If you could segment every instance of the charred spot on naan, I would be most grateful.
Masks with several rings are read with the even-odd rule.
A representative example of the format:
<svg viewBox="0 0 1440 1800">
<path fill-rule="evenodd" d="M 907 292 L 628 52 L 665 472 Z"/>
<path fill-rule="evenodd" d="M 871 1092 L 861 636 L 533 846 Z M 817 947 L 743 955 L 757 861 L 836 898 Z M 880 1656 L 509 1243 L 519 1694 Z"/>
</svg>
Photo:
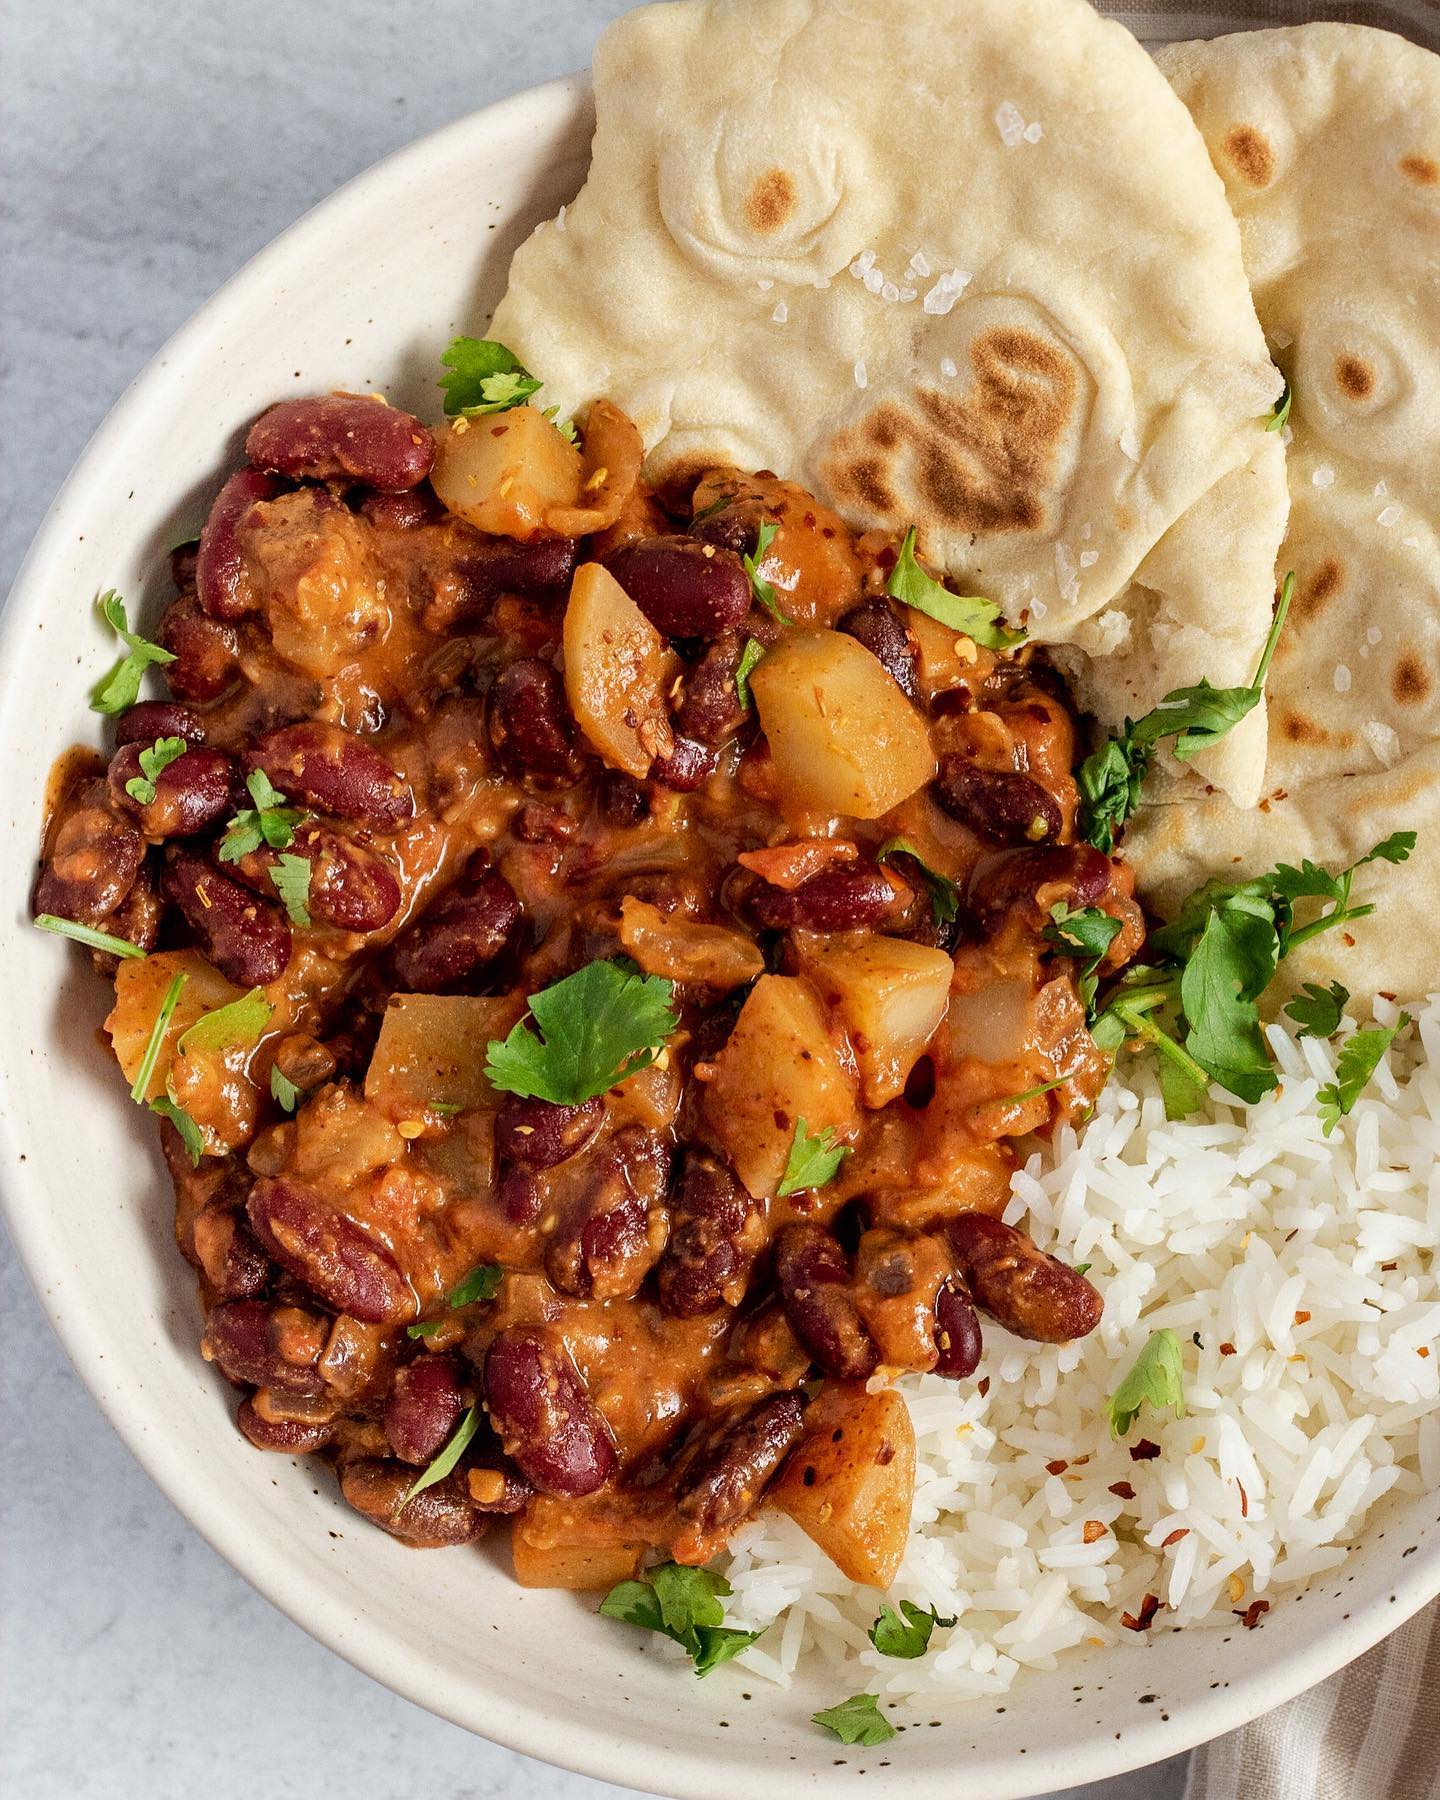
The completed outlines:
<svg viewBox="0 0 1440 1800">
<path fill-rule="evenodd" d="M 1397 659 L 1391 674 L 1391 693 L 1397 704 L 1411 706 L 1424 704 L 1431 696 L 1434 684 L 1430 671 L 1416 654 L 1408 651 L 1402 653 Z"/>
<path fill-rule="evenodd" d="M 1322 724 L 1294 708 L 1281 711 L 1274 721 L 1278 733 L 1290 744 L 1314 748 L 1330 746 L 1335 740 Z"/>
<path fill-rule="evenodd" d="M 1345 574 L 1341 563 L 1334 556 L 1326 556 L 1309 576 L 1301 579 L 1297 586 L 1292 604 L 1296 621 L 1313 619 L 1321 613 L 1342 588 Z M 1281 655 L 1290 647 L 1282 634 L 1280 649 Z"/>
<path fill-rule="evenodd" d="M 1419 186 L 1440 186 L 1440 162 L 1429 156 L 1416 153 L 1409 153 L 1399 158 L 1397 167 L 1402 176 Z"/>
<path fill-rule="evenodd" d="M 1370 398 L 1376 387 L 1377 378 L 1375 368 L 1363 357 L 1352 353 L 1342 353 L 1336 357 L 1334 369 L 1336 383 L 1345 395 L 1354 400 L 1364 400 Z"/>
<path fill-rule="evenodd" d="M 797 200 L 796 185 L 790 173 L 776 166 L 757 178 L 747 194 L 744 205 L 746 220 L 756 232 L 766 236 L 778 231 L 794 212 Z"/>
<path fill-rule="evenodd" d="M 1250 186 L 1260 188 L 1267 186 L 1273 180 L 1275 171 L 1275 157 L 1271 145 L 1262 132 L 1252 125 L 1242 123 L 1231 126 L 1222 143 L 1227 157 L 1238 176 Z"/>
</svg>

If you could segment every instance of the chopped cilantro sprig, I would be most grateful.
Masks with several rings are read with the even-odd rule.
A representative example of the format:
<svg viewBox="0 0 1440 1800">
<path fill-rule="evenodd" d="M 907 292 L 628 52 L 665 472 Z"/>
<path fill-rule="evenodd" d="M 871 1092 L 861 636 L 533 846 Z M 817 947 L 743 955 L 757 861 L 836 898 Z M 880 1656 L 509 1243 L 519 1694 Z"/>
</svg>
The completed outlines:
<svg viewBox="0 0 1440 1800">
<path fill-rule="evenodd" d="M 1176 1418 L 1183 1418 L 1186 1412 L 1183 1389 L 1183 1361 L 1180 1341 L 1174 1329 L 1165 1328 L 1151 1332 L 1132 1367 L 1118 1385 L 1106 1406 L 1112 1437 L 1118 1439 L 1125 1437 L 1145 1403 L 1157 1411 L 1172 1409 Z"/>
<path fill-rule="evenodd" d="M 296 829 L 310 817 L 304 809 L 288 805 L 263 770 L 256 769 L 247 776 L 246 787 L 255 805 L 237 813 L 230 821 L 218 851 L 218 858 L 223 863 L 235 863 L 264 845 L 277 850 L 286 850 L 292 842 Z"/>
<path fill-rule="evenodd" d="M 105 591 L 99 601 L 99 609 L 105 621 L 126 646 L 128 652 L 92 692 L 91 703 L 92 709 L 111 716 L 123 713 L 136 702 L 145 670 L 152 665 L 173 663 L 175 654 L 129 630 L 124 602 L 114 589 Z"/>
<path fill-rule="evenodd" d="M 935 1607 L 923 1608 L 908 1600 L 901 1600 L 899 1614 L 889 1604 L 883 1604 L 867 1635 L 874 1646 L 881 1654 L 900 1659 L 913 1660 L 925 1655 L 934 1629 L 953 1627 L 957 1622 L 957 1617 L 942 1617 Z"/>
<path fill-rule="evenodd" d="M 1009 627 L 999 606 L 985 597 L 956 595 L 922 569 L 915 556 L 916 528 L 909 527 L 885 588 L 889 596 L 929 616 L 980 645 L 989 649 L 1009 650 L 1026 641 L 1025 631 Z"/>
<path fill-rule="evenodd" d="M 851 1153 L 851 1146 L 836 1143 L 836 1134 L 833 1128 L 825 1128 L 813 1136 L 809 1134 L 805 1120 L 802 1116 L 797 1122 L 785 1169 L 777 1191 L 777 1197 L 787 1197 L 798 1192 L 817 1189 L 826 1185 L 835 1177 L 844 1158 Z"/>
<path fill-rule="evenodd" d="M 741 559 L 755 598 L 781 625 L 788 626 L 794 622 L 782 610 L 773 585 L 761 575 L 760 568 L 779 530 L 779 525 L 766 519 L 758 527 L 754 552 L 745 552 Z"/>
<path fill-rule="evenodd" d="M 576 1105 L 598 1096 L 654 1061 L 679 1022 L 672 1008 L 674 985 L 664 978 L 643 975 L 617 961 L 593 961 L 529 998 L 531 1024 L 521 1020 L 504 1040 L 490 1041 L 485 1071 L 493 1087 L 525 1097 L 537 1097 L 560 1105 Z"/>
<path fill-rule="evenodd" d="M 1330 1137 L 1342 1117 L 1350 1113 L 1394 1039 L 1411 1022 L 1411 1015 L 1402 1011 L 1393 1027 L 1379 1027 L 1358 1031 L 1344 1043 L 1337 1058 L 1335 1082 L 1321 1087 L 1317 1095 L 1324 1136 Z"/>
<path fill-rule="evenodd" d="M 896 1728 L 888 1722 L 880 1711 L 878 1698 L 875 1694 L 867 1692 L 852 1696 L 834 1707 L 812 1714 L 812 1721 L 832 1733 L 847 1745 L 876 1746 L 897 1736 Z"/>
<path fill-rule="evenodd" d="M 621 1582 L 611 1589 L 599 1607 L 600 1614 L 667 1637 L 682 1647 L 691 1658 L 697 1676 L 704 1676 L 745 1649 L 761 1635 L 759 1631 L 747 1631 L 725 1625 L 721 1597 L 731 1594 L 730 1584 L 720 1575 L 707 1569 L 686 1567 L 670 1562 L 647 1569 L 640 1579 Z"/>
<path fill-rule="evenodd" d="M 937 925 L 952 923 L 957 919 L 959 911 L 958 888 L 953 881 L 926 863 L 910 840 L 900 836 L 888 838 L 875 852 L 876 862 L 883 863 L 897 856 L 904 856 L 913 863 L 926 888 L 930 901 L 933 919 Z"/>
<path fill-rule="evenodd" d="M 444 393 L 444 410 L 447 416 L 475 417 L 505 411 L 522 404 L 544 384 L 530 374 L 507 347 L 495 341 L 459 336 L 453 340 L 440 359 L 449 372 L 438 383 Z"/>
<path fill-rule="evenodd" d="M 145 958 L 145 949 L 129 941 L 69 919 L 51 914 L 38 914 L 34 921 L 36 927 L 47 932 L 67 937 L 89 948 L 122 958 Z"/>
<path fill-rule="evenodd" d="M 139 750 L 138 759 L 141 774 L 126 781 L 124 790 L 128 796 L 142 806 L 150 806 L 157 798 L 157 778 L 164 770 L 186 753 L 188 746 L 185 738 L 177 737 L 157 738 L 150 747 Z"/>
</svg>

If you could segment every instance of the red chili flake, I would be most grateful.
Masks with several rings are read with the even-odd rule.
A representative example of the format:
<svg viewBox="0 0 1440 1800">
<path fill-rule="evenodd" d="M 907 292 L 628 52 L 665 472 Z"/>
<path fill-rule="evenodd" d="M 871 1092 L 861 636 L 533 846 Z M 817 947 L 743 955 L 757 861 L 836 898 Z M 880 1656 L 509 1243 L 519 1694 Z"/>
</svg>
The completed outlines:
<svg viewBox="0 0 1440 1800">
<path fill-rule="evenodd" d="M 1256 1629 L 1262 1615 L 1271 1609 L 1271 1603 L 1264 1599 L 1255 1599 L 1245 1610 L 1234 1609 L 1234 1616 L 1239 1617 L 1247 1631 Z"/>
<path fill-rule="evenodd" d="M 1159 1445 L 1149 1439 L 1143 1439 L 1129 1449 L 1129 1454 L 1132 1460 L 1139 1461 L 1153 1460 L 1161 1455 L 1161 1450 Z"/>
<path fill-rule="evenodd" d="M 1230 1356 L 1237 1353 L 1236 1348 L 1233 1343 L 1227 1341 L 1220 1344 L 1219 1348 L 1221 1356 Z"/>
<path fill-rule="evenodd" d="M 1062 1475 L 1070 1466 L 1066 1460 L 1053 1460 L 1046 1464 L 1047 1473 L 1052 1476 Z"/>
<path fill-rule="evenodd" d="M 1382 1271 L 1389 1272 L 1393 1272 L 1398 1268 L 1398 1264 L 1395 1260 L 1380 1264 Z"/>
<path fill-rule="evenodd" d="M 1310 1311 L 1306 1310 L 1297 1310 L 1294 1314 L 1294 1324 L 1301 1325 L 1309 1322 L 1312 1316 Z"/>
<path fill-rule="evenodd" d="M 1152 1622 L 1159 1608 L 1160 1603 L 1157 1596 L 1147 1592 L 1143 1597 L 1138 1616 L 1127 1613 L 1122 1614 L 1120 1622 L 1123 1628 L 1138 1632 L 1147 1630 Z"/>
<path fill-rule="evenodd" d="M 1189 1534 L 1189 1528 L 1176 1528 L 1161 1543 L 1161 1548 L 1167 1548 L 1177 1543 Z"/>
<path fill-rule="evenodd" d="M 1135 1496 L 1135 1490 L 1130 1482 L 1121 1480 L 1109 1485 L 1109 1491 L 1125 1500 L 1133 1500 Z"/>
<path fill-rule="evenodd" d="M 1106 1526 L 1098 1520 L 1088 1520 L 1084 1522 L 1082 1534 L 1083 1542 L 1087 1545 L 1094 1543 L 1106 1535 Z"/>
<path fill-rule="evenodd" d="M 1236 1484 L 1240 1494 L 1242 1518 L 1248 1518 L 1248 1496 L 1245 1487 L 1237 1478 Z"/>
<path fill-rule="evenodd" d="M 990 1379 L 987 1375 L 978 1382 L 977 1387 L 979 1394 L 983 1397 L 987 1396 L 990 1388 Z"/>
</svg>

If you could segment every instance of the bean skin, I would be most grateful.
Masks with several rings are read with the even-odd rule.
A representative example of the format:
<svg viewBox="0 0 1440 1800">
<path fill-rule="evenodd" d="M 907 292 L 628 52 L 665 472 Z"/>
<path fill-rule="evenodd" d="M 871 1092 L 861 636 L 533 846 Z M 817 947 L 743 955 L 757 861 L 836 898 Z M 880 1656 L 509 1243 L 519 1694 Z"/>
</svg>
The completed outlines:
<svg viewBox="0 0 1440 1800">
<path fill-rule="evenodd" d="M 282 491 L 281 484 L 268 474 L 253 468 L 245 468 L 228 478 L 214 502 L 202 532 L 196 564 L 196 591 L 201 608 L 213 618 L 231 623 L 257 610 L 259 604 L 240 544 L 241 527 L 257 504 L 274 498 Z"/>
<path fill-rule="evenodd" d="M 765 882 L 750 892 L 744 906 L 756 924 L 765 929 L 787 929 L 799 927 L 821 932 L 876 928 L 897 914 L 907 897 L 879 865 L 862 861 L 821 871 L 790 892 Z"/>
<path fill-rule="evenodd" d="M 111 808 L 106 781 L 98 778 L 83 784 L 69 799 L 36 886 L 34 905 L 37 914 L 49 914 L 95 926 L 113 915 L 127 897 L 139 874 L 146 849 L 140 832 Z"/>
<path fill-rule="evenodd" d="M 151 745 L 129 742 L 121 745 L 110 764 L 107 779 L 114 807 L 134 818 L 150 841 L 197 835 L 225 817 L 231 809 L 235 770 L 229 758 L 219 751 L 195 745 L 160 770 L 154 781 L 155 798 L 147 803 L 131 797 L 126 783 L 144 778 L 139 755 Z"/>
<path fill-rule="evenodd" d="M 227 1203 L 215 1203 L 202 1208 L 195 1218 L 192 1229 L 196 1259 L 210 1284 L 225 1301 L 251 1299 L 262 1293 L 269 1283 L 273 1269 L 241 1212 Z M 165 1120 L 165 1129 L 174 1132 L 174 1127 Z"/>
<path fill-rule="evenodd" d="M 965 908 L 985 935 L 1000 929 L 1017 909 L 1037 931 L 1049 922 L 1048 906 L 1061 899 L 1074 909 L 1096 904 L 1106 894 L 1111 882 L 1111 864 L 1103 853 L 1084 843 L 1004 852 L 981 860 L 971 877 Z"/>
<path fill-rule="evenodd" d="M 192 746 L 205 744 L 206 729 L 198 716 L 186 706 L 160 701 L 138 702 L 120 715 L 116 725 L 116 746 L 134 743 L 147 747 L 160 738 L 180 737 Z"/>
<path fill-rule="evenodd" d="M 289 799 L 346 820 L 379 828 L 392 828 L 414 816 L 413 795 L 392 766 L 365 739 L 332 724 L 305 722 L 266 732 L 247 754 L 247 768 L 261 768 L 276 788 Z"/>
<path fill-rule="evenodd" d="M 691 1318 L 741 1304 L 754 1263 L 766 1243 L 763 1211 L 720 1160 L 694 1151 L 687 1155 L 683 1175 L 672 1206 L 672 1227 L 669 1241 L 656 1270 L 660 1305 L 672 1317 Z"/>
<path fill-rule="evenodd" d="M 1095 1288 L 1068 1265 L 1040 1251 L 1025 1234 L 984 1213 L 965 1213 L 949 1223 L 948 1234 L 961 1282 L 973 1303 L 1014 1335 L 1033 1341 L 1061 1344 L 1088 1335 L 1100 1321 L 1104 1302 Z"/>
<path fill-rule="evenodd" d="M 384 1411 L 384 1427 L 393 1451 L 402 1462 L 423 1467 L 439 1453 L 459 1423 L 464 1407 L 458 1363 L 445 1354 L 423 1354 L 397 1371 Z"/>
<path fill-rule="evenodd" d="M 733 552 L 683 536 L 659 536 L 640 540 L 617 551 L 606 567 L 653 626 L 668 638 L 711 638 L 744 622 L 751 605 L 751 585 L 739 558 Z"/>
<path fill-rule="evenodd" d="M 870 600 L 855 608 L 840 621 L 839 629 L 854 638 L 873 654 L 912 702 L 919 702 L 918 647 L 912 633 L 883 600 Z"/>
<path fill-rule="evenodd" d="M 323 1391 L 324 1383 L 315 1365 L 325 1340 L 320 1317 L 258 1299 L 241 1299 L 214 1306 L 207 1316 L 202 1348 L 231 1381 L 254 1386 L 279 1386 L 296 1393 L 317 1395 Z"/>
<path fill-rule="evenodd" d="M 682 1477 L 677 1494 L 677 1511 L 682 1519 L 706 1535 L 727 1532 L 751 1513 L 802 1433 L 805 1404 L 802 1394 L 792 1392 L 772 1395 L 737 1413 L 727 1414 L 708 1427 Z"/>
<path fill-rule="evenodd" d="M 592 1141 L 604 1118 L 604 1102 L 596 1097 L 577 1105 L 562 1105 L 535 1098 L 508 1096 L 495 1118 L 494 1137 L 496 1155 L 512 1166 L 530 1171 L 547 1169 L 574 1157 Z"/>
<path fill-rule="evenodd" d="M 239 1407 L 236 1418 L 237 1427 L 253 1447 L 260 1450 L 295 1455 L 315 1452 L 325 1447 L 333 1435 L 333 1423 L 313 1423 L 297 1420 L 272 1420 L 264 1418 L 248 1397 Z"/>
<path fill-rule="evenodd" d="M 247 1207 L 250 1222 L 264 1248 L 277 1262 L 328 1304 L 367 1323 L 391 1324 L 409 1321 L 417 1315 L 414 1295 L 388 1251 L 343 1213 L 330 1206 L 313 1190 L 294 1180 L 262 1179 L 252 1188 Z"/>
<path fill-rule="evenodd" d="M 192 539 L 176 546 L 169 554 L 169 569 L 172 581 L 178 594 L 194 589 L 199 545 L 199 539 Z"/>
<path fill-rule="evenodd" d="M 591 1401 L 562 1341 L 546 1327 L 516 1327 L 500 1333 L 489 1346 L 484 1365 L 485 1406 L 505 1451 L 539 1491 L 577 1498 L 597 1491 L 612 1477 L 616 1463 L 615 1450 L 600 1414 Z"/>
<path fill-rule="evenodd" d="M 465 537 L 465 549 L 453 565 L 454 578 L 424 606 L 423 623 L 429 631 L 445 632 L 486 618 L 499 597 L 507 593 L 539 600 L 559 599 L 567 590 L 577 562 L 577 540 L 566 538 L 538 539 L 528 543 L 470 532 Z"/>
<path fill-rule="evenodd" d="M 669 752 L 664 758 L 656 758 L 650 769 L 650 779 L 677 792 L 694 792 L 703 787 L 718 766 L 719 754 L 717 749 L 677 734 Z"/>
<path fill-rule="evenodd" d="M 445 511 L 427 487 L 395 493 L 371 491 L 351 503 L 368 522 L 383 529 L 396 530 L 410 530 L 422 525 L 441 522 Z"/>
<path fill-rule="evenodd" d="M 649 802 L 645 791 L 628 776 L 619 771 L 606 770 L 601 779 L 597 802 L 600 815 L 605 824 L 616 829 L 628 829 L 639 825 L 649 814 Z"/>
<path fill-rule="evenodd" d="M 562 1293 L 600 1299 L 629 1297 L 638 1291 L 663 1246 L 666 1220 L 664 1201 L 669 1175 L 669 1152 L 662 1138 L 634 1124 L 617 1131 L 600 1154 L 591 1160 L 546 1245 L 545 1268 L 551 1283 Z"/>
<path fill-rule="evenodd" d="M 540 658 L 523 658 L 507 666 L 497 677 L 488 695 L 487 719 L 490 742 L 500 762 L 513 773 L 551 785 L 573 784 L 583 767 L 576 745 L 563 684 L 557 669 Z"/>
<path fill-rule="evenodd" d="M 398 980 L 408 992 L 436 993 L 455 989 L 484 971 L 504 951 L 521 919 L 521 906 L 512 888 L 499 872 L 488 867 L 486 853 L 476 852 L 456 886 L 435 902 L 396 944 L 391 960 Z"/>
<path fill-rule="evenodd" d="M 937 1293 L 935 1305 L 936 1324 L 935 1341 L 938 1359 L 933 1373 L 953 1379 L 968 1379 L 978 1365 L 983 1348 L 983 1338 L 980 1325 L 973 1306 L 951 1281 L 946 1281 Z"/>
<path fill-rule="evenodd" d="M 293 480 L 360 482 L 383 493 L 404 492 L 428 477 L 436 449 L 431 434 L 419 420 L 373 396 L 333 392 L 329 395 L 286 400 L 271 407 L 254 422 L 246 438 L 246 455 L 256 467 Z"/>
<path fill-rule="evenodd" d="M 401 894 L 397 878 L 382 859 L 321 822 L 308 821 L 296 827 L 291 842 L 282 851 L 263 844 L 229 867 L 243 883 L 267 898 L 275 898 L 272 873 L 283 856 L 300 856 L 310 863 L 312 873 L 305 907 L 313 922 L 349 932 L 366 933 L 383 928 L 399 909 Z"/>
<path fill-rule="evenodd" d="M 509 1516 L 519 1513 L 534 1496 L 535 1489 L 519 1470 L 497 1450 L 481 1451 L 473 1456 L 467 1476 L 467 1485 L 472 1504 L 482 1513 Z"/>
<path fill-rule="evenodd" d="M 704 745 L 718 746 L 738 730 L 748 716 L 740 703 L 735 678 L 744 653 L 744 634 L 738 630 L 718 633 L 698 662 L 690 666 L 683 676 L 681 700 L 675 716 L 676 733 Z"/>
<path fill-rule="evenodd" d="M 194 852 L 172 845 L 167 852 L 160 885 L 165 899 L 176 906 L 199 941 L 204 953 L 225 978 L 244 988 L 269 984 L 289 965 L 292 943 L 290 927 L 286 918 Z"/>
<path fill-rule="evenodd" d="M 405 1496 L 416 1480 L 413 1467 L 379 1458 L 363 1458 L 347 1465 L 341 1473 L 341 1490 L 349 1504 L 391 1535 L 414 1548 L 440 1548 L 471 1543 L 486 1531 L 489 1521 L 471 1504 L 462 1474 L 457 1470 L 405 1502 Z"/>
<path fill-rule="evenodd" d="M 878 1351 L 850 1292 L 851 1271 L 841 1246 L 821 1227 L 807 1221 L 785 1224 L 775 1237 L 775 1275 L 785 1313 L 793 1331 L 826 1374 L 842 1380 L 865 1380 L 879 1363 Z"/>
<path fill-rule="evenodd" d="M 994 845 L 1052 844 L 1060 835 L 1064 823 L 1059 805 L 1053 795 L 1037 781 L 1018 771 L 985 770 L 967 756 L 951 752 L 942 757 L 932 792 L 943 810 Z"/>
<path fill-rule="evenodd" d="M 239 676 L 239 642 L 233 625 L 206 614 L 194 594 L 186 594 L 172 603 L 163 616 L 157 631 L 157 641 L 177 659 L 164 667 L 163 672 L 172 693 L 181 699 L 201 703 L 217 699 L 234 685 Z"/>
</svg>

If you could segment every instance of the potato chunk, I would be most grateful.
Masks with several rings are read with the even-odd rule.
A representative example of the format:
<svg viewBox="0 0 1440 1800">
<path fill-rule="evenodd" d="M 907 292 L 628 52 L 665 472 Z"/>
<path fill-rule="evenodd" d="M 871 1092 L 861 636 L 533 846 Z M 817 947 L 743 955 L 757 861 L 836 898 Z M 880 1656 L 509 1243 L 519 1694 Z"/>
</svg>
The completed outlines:
<svg viewBox="0 0 1440 1800">
<path fill-rule="evenodd" d="M 609 765 L 642 780 L 657 755 L 666 755 L 674 745 L 665 696 L 681 665 L 660 635 L 607 570 L 596 562 L 580 566 L 573 580 L 563 626 L 566 692 L 575 718 L 588 741 Z"/>
<path fill-rule="evenodd" d="M 798 1120 L 803 1117 L 811 1136 L 831 1127 L 842 1140 L 853 1135 L 860 1121 L 854 1079 L 842 1061 L 832 1028 L 813 986 L 803 978 L 768 975 L 757 981 L 740 1013 L 733 1032 L 716 1059 L 712 1078 L 705 1089 L 704 1113 L 711 1138 L 731 1163 L 748 1192 L 756 1198 L 773 1196 L 784 1173 Z"/>
<path fill-rule="evenodd" d="M 365 1100 L 392 1121 L 424 1120 L 429 1106 L 464 1109 L 494 1105 L 493 1092 L 484 1072 L 488 1045 L 493 1038 L 504 1038 L 525 1009 L 522 996 L 484 997 L 400 994 L 391 997 L 366 1076 Z"/>
<path fill-rule="evenodd" d="M 545 524 L 548 509 L 576 507 L 582 488 L 582 455 L 538 409 L 523 405 L 501 413 L 457 420 L 438 433 L 431 485 L 447 509 L 481 531 L 525 541 L 541 535 L 559 535 Z"/>
<path fill-rule="evenodd" d="M 916 1445 L 913 1426 L 903 1398 L 891 1389 L 869 1394 L 862 1386 L 828 1382 L 806 1415 L 805 1433 L 769 1494 L 768 1503 L 787 1513 L 848 1578 L 884 1589 L 897 1574 L 907 1542 L 915 1478 Z"/>
<path fill-rule="evenodd" d="M 791 630 L 759 663 L 749 679 L 771 754 L 780 796 L 792 806 L 870 820 L 886 813 L 935 776 L 937 761 L 922 719 L 878 660 L 852 637 L 828 630 Z"/>
<path fill-rule="evenodd" d="M 803 970 L 839 1014 L 855 1053 L 865 1106 L 882 1107 L 902 1092 L 910 1072 L 945 1015 L 953 971 L 951 959 L 939 949 L 896 938 L 846 939 L 808 933 L 796 934 Z"/>
</svg>

